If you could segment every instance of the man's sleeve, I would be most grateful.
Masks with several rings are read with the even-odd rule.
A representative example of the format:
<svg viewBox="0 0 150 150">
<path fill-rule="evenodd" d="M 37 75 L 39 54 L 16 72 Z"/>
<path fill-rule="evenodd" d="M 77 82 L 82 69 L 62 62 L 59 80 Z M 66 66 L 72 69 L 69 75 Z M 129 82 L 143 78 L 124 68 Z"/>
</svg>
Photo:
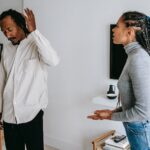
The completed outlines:
<svg viewBox="0 0 150 150">
<path fill-rule="evenodd" d="M 54 66 L 58 64 L 59 63 L 59 59 L 57 54 L 55 50 L 52 47 L 49 41 L 37 30 L 34 31 L 30 33 L 34 40 L 38 49 L 37 49 L 39 54 L 40 60 L 41 60 L 46 64 L 52 66 Z"/>
<path fill-rule="evenodd" d="M 6 80 L 6 73 L 4 68 L 3 55 L 2 56 L 0 63 L 0 113 L 2 112 L 2 108 L 3 106 L 2 107 L 3 103 L 3 93 Z"/>
</svg>

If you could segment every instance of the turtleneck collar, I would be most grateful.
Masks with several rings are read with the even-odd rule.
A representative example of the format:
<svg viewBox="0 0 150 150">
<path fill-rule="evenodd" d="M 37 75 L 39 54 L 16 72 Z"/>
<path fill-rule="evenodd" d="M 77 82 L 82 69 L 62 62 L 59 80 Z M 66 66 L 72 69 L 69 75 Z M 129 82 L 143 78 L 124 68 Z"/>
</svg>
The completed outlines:
<svg viewBox="0 0 150 150">
<path fill-rule="evenodd" d="M 137 42 L 134 42 L 130 43 L 124 46 L 125 52 L 128 54 L 131 52 L 140 48 L 142 48 L 141 45 Z"/>
</svg>

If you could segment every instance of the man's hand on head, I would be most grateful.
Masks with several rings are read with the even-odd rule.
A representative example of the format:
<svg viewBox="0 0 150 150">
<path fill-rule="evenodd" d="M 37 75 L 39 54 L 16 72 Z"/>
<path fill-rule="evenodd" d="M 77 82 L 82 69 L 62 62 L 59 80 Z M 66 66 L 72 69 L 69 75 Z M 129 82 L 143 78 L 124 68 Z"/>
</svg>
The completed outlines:
<svg viewBox="0 0 150 150">
<path fill-rule="evenodd" d="M 30 33 L 36 30 L 36 25 L 34 13 L 32 12 L 33 11 L 27 8 L 25 9 L 24 10 L 25 14 L 24 15 L 26 21 L 27 27 Z"/>
</svg>

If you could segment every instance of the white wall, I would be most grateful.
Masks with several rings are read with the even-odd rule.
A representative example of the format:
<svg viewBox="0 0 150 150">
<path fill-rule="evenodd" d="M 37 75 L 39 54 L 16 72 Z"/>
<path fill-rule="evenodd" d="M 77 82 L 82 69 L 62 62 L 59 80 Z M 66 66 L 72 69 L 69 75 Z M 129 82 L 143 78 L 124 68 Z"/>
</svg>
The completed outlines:
<svg viewBox="0 0 150 150">
<path fill-rule="evenodd" d="M 23 1 L 21 0 L 0 0 L 0 14 L 4 11 L 10 9 L 14 9 L 18 11 L 22 12 L 23 5 Z M 0 32 L 0 43 L 3 43 L 4 41 L 4 39 L 6 39 L 3 34 L 4 33 Z"/>
<path fill-rule="evenodd" d="M 6 10 L 9 9 L 14 9 L 18 11 L 22 11 L 23 5 L 23 1 L 21 0 L 0 0 L 0 13 L 1 13 Z"/>
<path fill-rule="evenodd" d="M 150 0 L 104 0 L 41 0 L 24 0 L 24 7 L 32 8 L 35 13 L 39 30 L 50 40 L 52 45 L 56 50 L 60 56 L 61 60 L 59 67 L 49 69 L 49 104 L 47 109 L 45 112 L 45 142 L 62 150 L 91 150 L 91 145 L 90 141 L 101 133 L 112 128 L 115 129 L 118 127 L 123 131 L 121 125 L 115 122 L 105 121 L 93 121 L 86 119 L 86 116 L 95 110 L 101 107 L 91 103 L 92 96 L 97 96 L 106 93 L 109 84 L 112 83 L 116 84 L 116 81 L 110 80 L 109 77 L 109 24 L 115 23 L 120 15 L 127 10 L 138 10 L 146 13 L 150 15 Z"/>
</svg>

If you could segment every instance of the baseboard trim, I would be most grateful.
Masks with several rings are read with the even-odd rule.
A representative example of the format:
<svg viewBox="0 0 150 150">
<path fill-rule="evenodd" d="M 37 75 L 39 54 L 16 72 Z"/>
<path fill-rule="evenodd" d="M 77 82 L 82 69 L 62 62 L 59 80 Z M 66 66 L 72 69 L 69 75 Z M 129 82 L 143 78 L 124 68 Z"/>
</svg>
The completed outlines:
<svg viewBox="0 0 150 150">
<path fill-rule="evenodd" d="M 56 139 L 51 137 L 47 135 L 46 136 L 45 134 L 44 139 L 45 144 L 53 147 L 59 150 L 82 150 L 83 149 L 81 145 L 73 144 L 60 139 Z"/>
</svg>

